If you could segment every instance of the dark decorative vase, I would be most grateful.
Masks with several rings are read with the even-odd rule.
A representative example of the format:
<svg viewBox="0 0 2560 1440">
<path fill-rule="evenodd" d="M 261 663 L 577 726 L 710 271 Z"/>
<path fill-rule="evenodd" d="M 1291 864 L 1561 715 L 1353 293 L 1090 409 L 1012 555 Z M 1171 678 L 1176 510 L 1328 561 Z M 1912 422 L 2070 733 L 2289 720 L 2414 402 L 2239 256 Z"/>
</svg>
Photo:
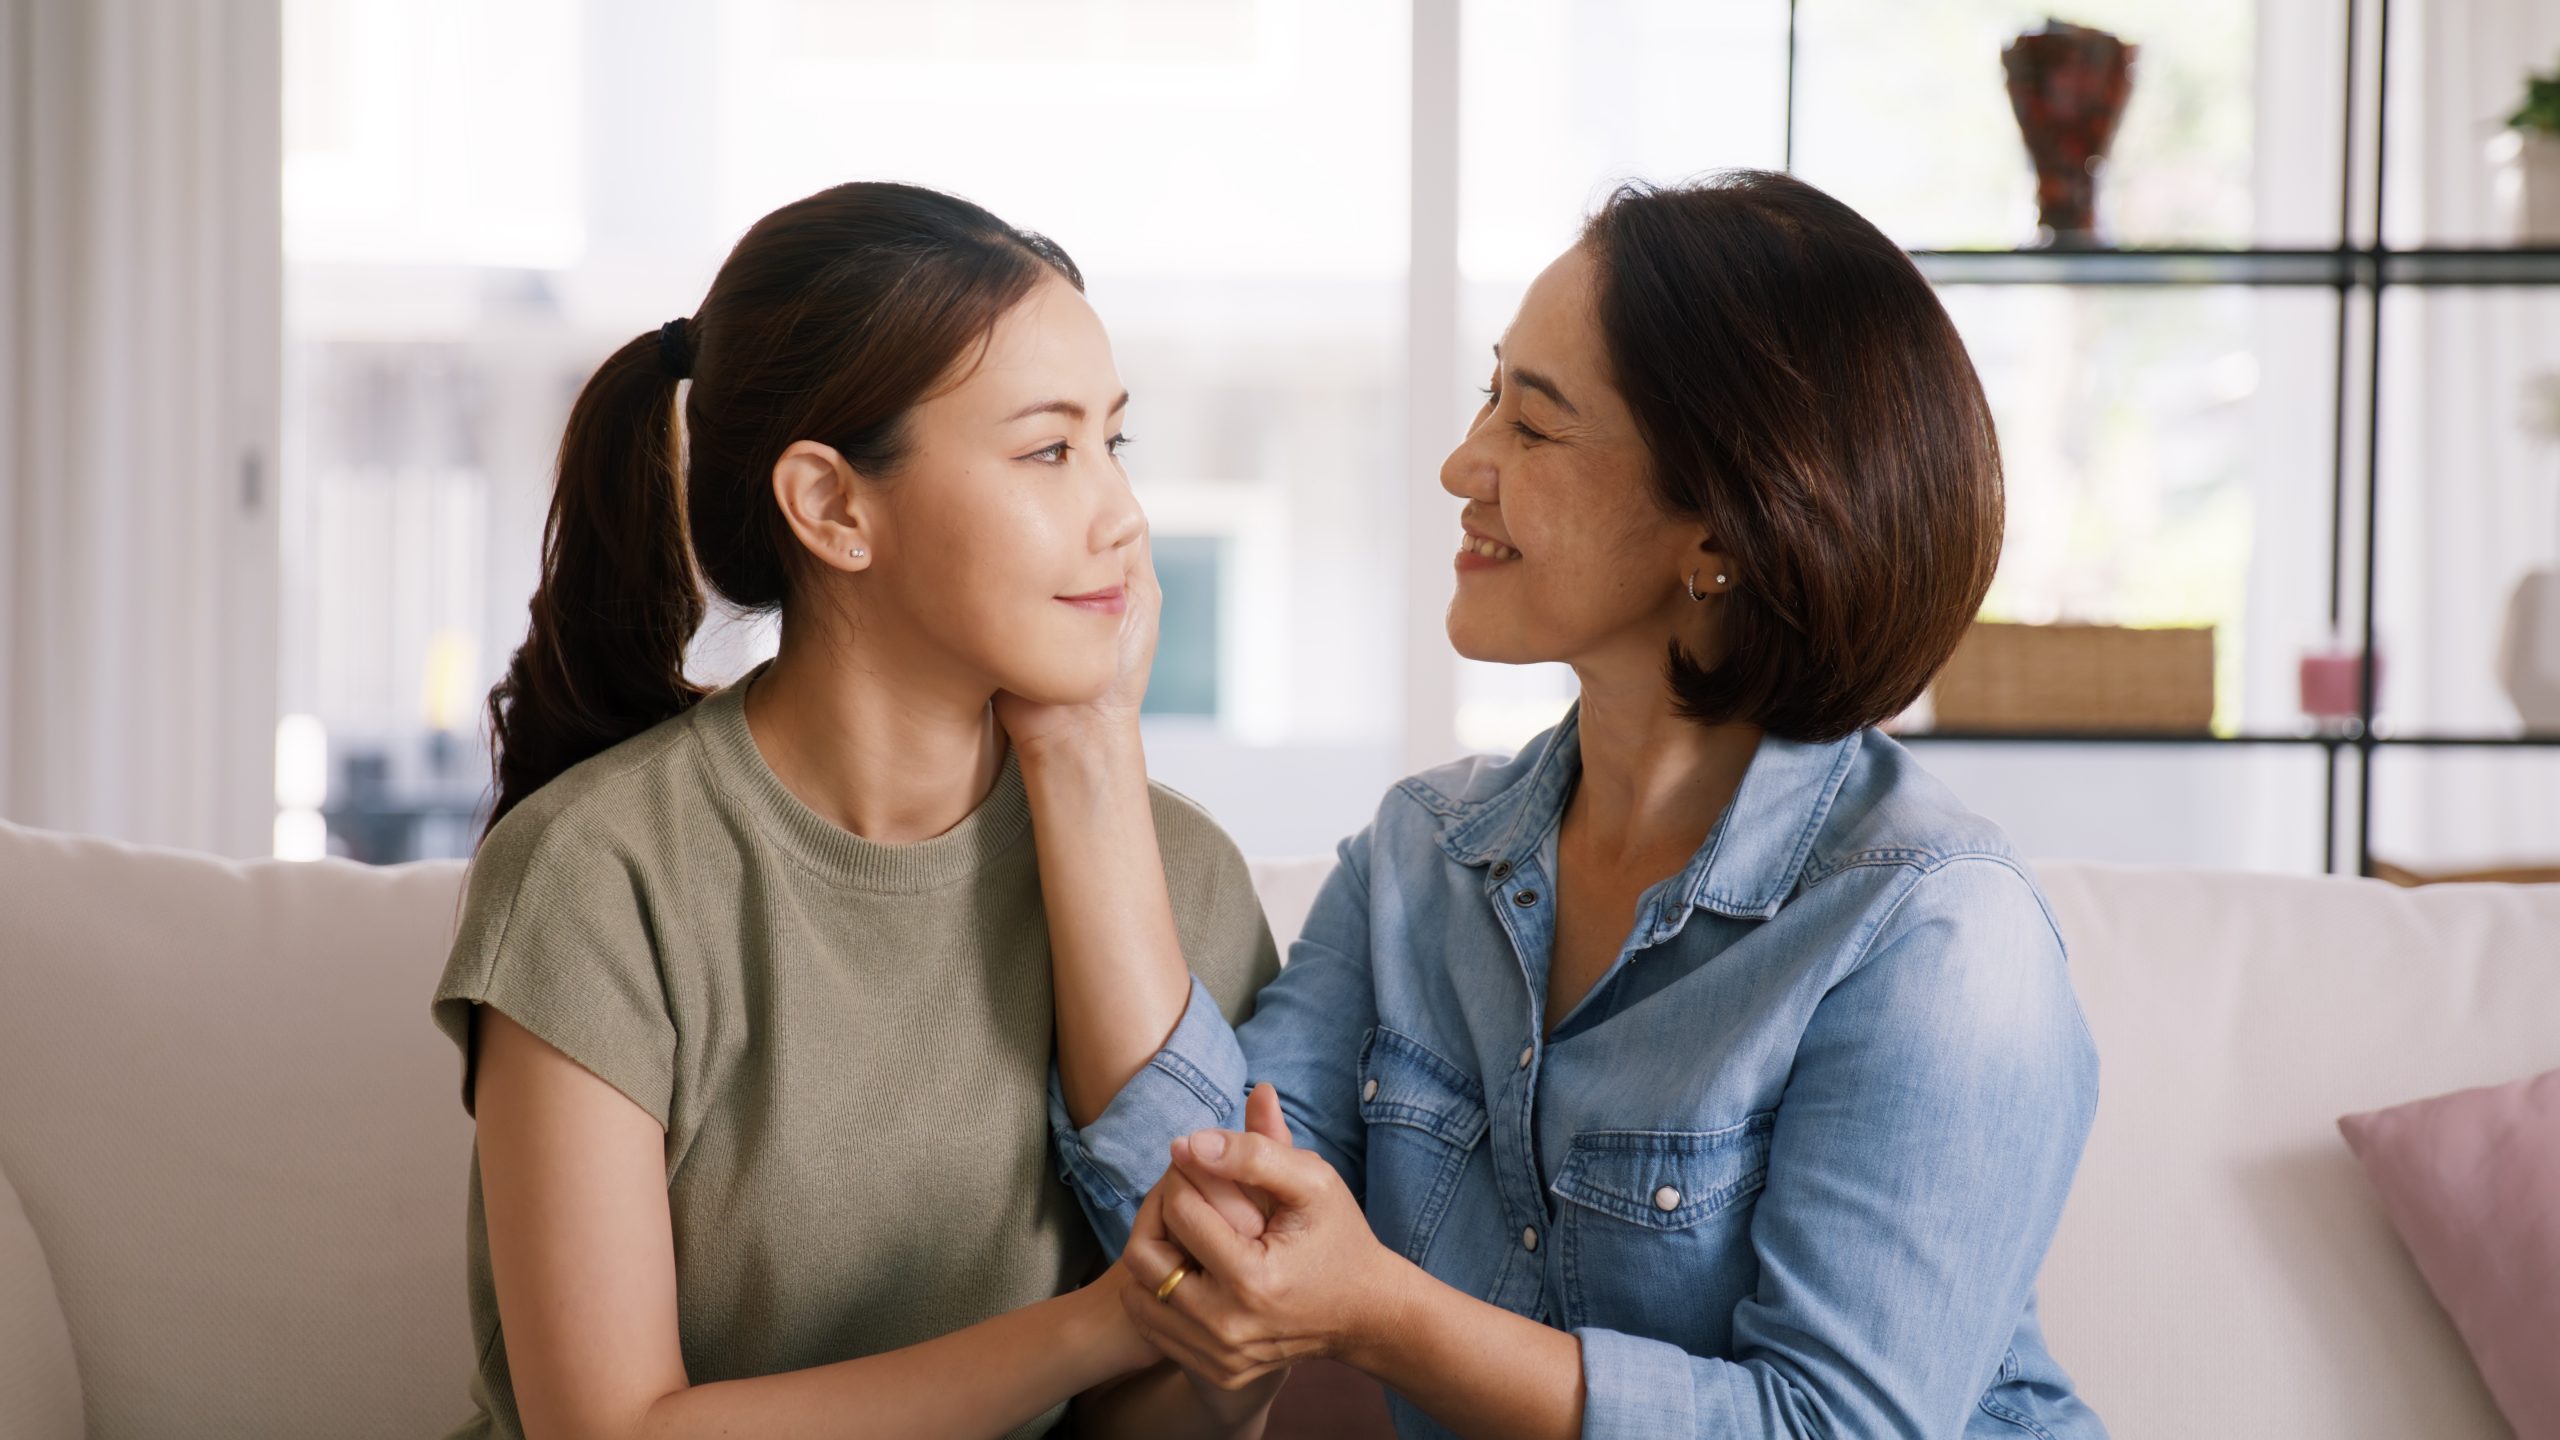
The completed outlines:
<svg viewBox="0 0 2560 1440">
<path fill-rule="evenodd" d="M 2091 248 L 2099 245 L 2096 222 L 2096 171 L 2105 158 L 2130 95 L 2132 63 L 2139 48 L 2097 29 L 2049 20 L 2043 29 L 2019 35 L 2002 51 L 2008 93 L 2037 175 L 2040 245 L 2056 248 Z"/>
</svg>

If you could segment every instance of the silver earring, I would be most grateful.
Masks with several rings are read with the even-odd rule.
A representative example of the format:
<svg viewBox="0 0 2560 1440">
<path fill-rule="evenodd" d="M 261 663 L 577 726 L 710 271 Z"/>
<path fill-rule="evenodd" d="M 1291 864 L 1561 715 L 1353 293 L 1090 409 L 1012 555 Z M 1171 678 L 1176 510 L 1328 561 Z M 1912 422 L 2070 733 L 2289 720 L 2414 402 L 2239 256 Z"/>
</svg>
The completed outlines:
<svg viewBox="0 0 2560 1440">
<path fill-rule="evenodd" d="M 1717 584 L 1724 584 L 1727 580 L 1727 575 L 1720 573 L 1714 577 Z"/>
<path fill-rule="evenodd" d="M 850 558 L 861 558 L 867 554 L 866 550 L 860 547 L 854 547 L 849 550 L 848 554 Z"/>
<path fill-rule="evenodd" d="M 1687 576 L 1684 583 L 1689 598 L 1694 602 L 1702 601 L 1704 597 L 1696 591 L 1694 583 L 1697 571 L 1693 569 Z"/>
</svg>

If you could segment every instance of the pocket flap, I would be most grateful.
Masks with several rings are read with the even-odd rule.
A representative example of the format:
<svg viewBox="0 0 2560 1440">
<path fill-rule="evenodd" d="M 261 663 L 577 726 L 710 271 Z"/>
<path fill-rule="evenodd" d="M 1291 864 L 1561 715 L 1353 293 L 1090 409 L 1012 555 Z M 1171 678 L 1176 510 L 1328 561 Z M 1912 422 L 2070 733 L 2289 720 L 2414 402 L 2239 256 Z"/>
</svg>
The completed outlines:
<svg viewBox="0 0 2560 1440">
<path fill-rule="evenodd" d="M 1477 1080 L 1427 1047 L 1385 1025 L 1372 1028 L 1361 1049 L 1357 1079 L 1360 1115 L 1366 1125 L 1396 1124 L 1424 1131 L 1461 1150 L 1471 1149 L 1487 1131 L 1487 1112 Z"/>
<path fill-rule="evenodd" d="M 1551 1190 L 1562 1198 L 1632 1224 L 1663 1230 L 1687 1228 L 1722 1212 L 1759 1189 L 1764 1182 L 1775 1112 L 1770 1110 L 1723 1129 L 1708 1131 L 1593 1130 L 1576 1135 Z"/>
</svg>

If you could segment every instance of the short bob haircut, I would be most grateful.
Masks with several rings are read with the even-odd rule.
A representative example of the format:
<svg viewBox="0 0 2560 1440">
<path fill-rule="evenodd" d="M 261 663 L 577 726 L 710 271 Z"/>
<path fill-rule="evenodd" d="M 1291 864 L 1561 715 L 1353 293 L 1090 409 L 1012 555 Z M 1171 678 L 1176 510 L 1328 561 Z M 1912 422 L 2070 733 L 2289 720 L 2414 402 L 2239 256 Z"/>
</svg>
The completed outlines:
<svg viewBox="0 0 2560 1440">
<path fill-rule="evenodd" d="M 1615 378 L 1649 450 L 1656 498 L 1670 514 L 1703 523 L 1736 570 L 1721 607 L 1728 651 L 1711 670 L 1673 642 L 1666 673 L 1680 714 L 1709 724 L 1744 720 L 1784 739 L 1821 743 L 1893 717 L 1917 699 L 1974 620 L 1998 563 L 2004 523 L 2004 487 L 1993 421 L 1974 368 L 1940 301 L 1904 251 L 1844 203 L 1784 173 L 1735 169 L 1677 186 L 1622 185 L 1587 223 L 1582 239 L 1597 263 L 1597 313 Z"/>
</svg>

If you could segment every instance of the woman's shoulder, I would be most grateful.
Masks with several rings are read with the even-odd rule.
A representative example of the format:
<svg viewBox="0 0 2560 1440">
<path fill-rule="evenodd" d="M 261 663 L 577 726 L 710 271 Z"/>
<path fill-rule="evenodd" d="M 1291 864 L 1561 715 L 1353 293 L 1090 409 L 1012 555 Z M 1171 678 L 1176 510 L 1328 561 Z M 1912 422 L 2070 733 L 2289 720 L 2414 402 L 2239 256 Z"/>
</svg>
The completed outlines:
<svg viewBox="0 0 2560 1440">
<path fill-rule="evenodd" d="M 691 709 L 576 763 L 526 796 L 493 826 L 474 850 L 466 882 L 466 904 L 475 908 L 508 898 L 532 881 L 553 885 L 603 874 L 626 874 L 649 863 L 670 844 L 665 818 L 693 807 L 682 791 L 704 783 L 685 739 L 695 717 Z"/>
<path fill-rule="evenodd" d="M 1252 996 L 1278 972 L 1278 957 L 1250 867 L 1237 844 L 1203 805 L 1170 786 L 1151 780 L 1149 790 L 1157 837 L 1185 958 L 1233 1024 L 1250 1015 Z"/>
<path fill-rule="evenodd" d="M 1808 885 L 1849 866 L 1887 862 L 1925 871 L 1957 860 L 1986 860 L 2026 871 L 2009 837 L 1998 823 L 1970 808 L 1946 783 L 1920 765 L 1910 750 L 1883 732 L 1872 729 L 1861 733 L 1858 753 L 1846 771 L 1809 854 L 1802 883 Z"/>
<path fill-rule="evenodd" d="M 1150 779 L 1149 797 L 1160 848 L 1169 871 L 1176 879 L 1193 875 L 1213 877 L 1232 872 L 1242 874 L 1248 867 L 1238 844 L 1203 804 L 1169 784 Z"/>
</svg>

